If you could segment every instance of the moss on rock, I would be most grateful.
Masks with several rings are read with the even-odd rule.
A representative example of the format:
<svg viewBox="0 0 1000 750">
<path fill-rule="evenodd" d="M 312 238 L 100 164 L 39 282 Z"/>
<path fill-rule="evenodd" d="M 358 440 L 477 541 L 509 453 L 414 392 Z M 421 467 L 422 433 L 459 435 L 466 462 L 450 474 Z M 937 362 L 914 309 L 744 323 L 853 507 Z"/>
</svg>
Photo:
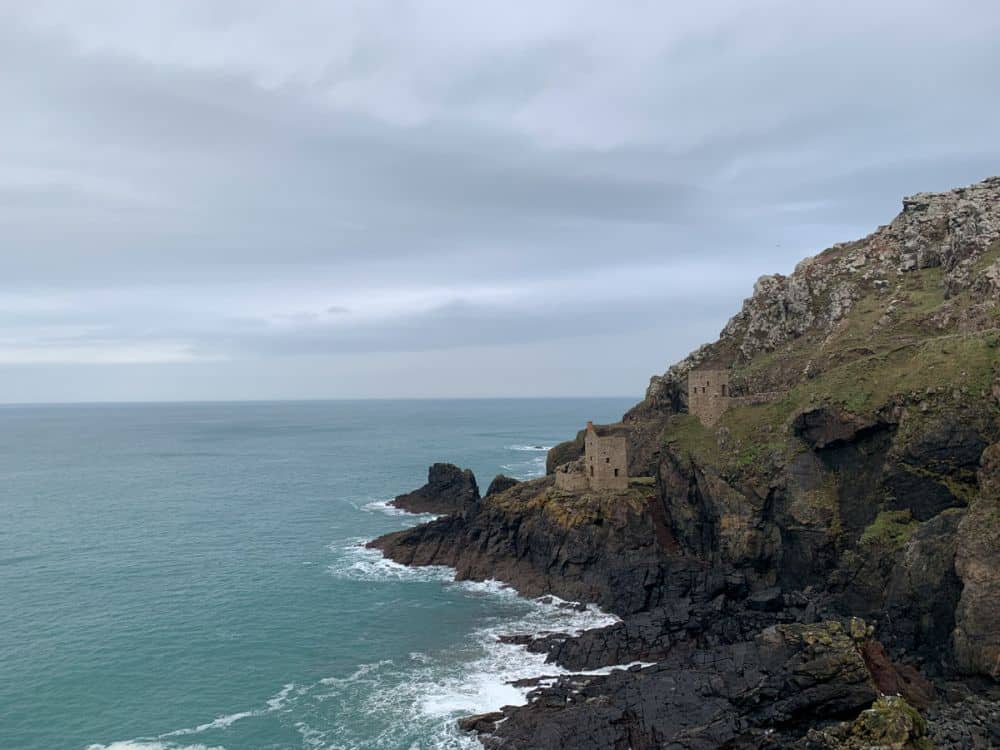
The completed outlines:
<svg viewBox="0 0 1000 750">
<path fill-rule="evenodd" d="M 864 547 L 871 547 L 876 546 L 888 550 L 898 549 L 904 545 L 919 526 L 919 522 L 914 520 L 910 510 L 881 511 L 873 523 L 866 528 L 859 539 L 859 544 Z"/>
</svg>

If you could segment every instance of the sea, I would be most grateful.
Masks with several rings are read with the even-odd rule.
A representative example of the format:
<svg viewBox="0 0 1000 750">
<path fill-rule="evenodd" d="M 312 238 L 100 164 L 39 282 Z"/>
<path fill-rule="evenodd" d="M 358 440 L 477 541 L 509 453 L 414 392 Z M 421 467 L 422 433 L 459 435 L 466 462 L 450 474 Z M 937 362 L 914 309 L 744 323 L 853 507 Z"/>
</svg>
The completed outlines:
<svg viewBox="0 0 1000 750">
<path fill-rule="evenodd" d="M 429 464 L 445 460 L 474 470 L 482 492 L 498 472 L 522 479 L 543 475 L 546 450 L 580 430 L 586 421 L 614 422 L 635 398 L 584 399 L 351 401 L 0 406 L 0 750 L 188 750 L 227 749 L 421 750 L 480 747 L 456 728 L 456 718 L 524 702 L 525 692 L 508 683 L 527 676 L 560 674 L 541 657 L 496 639 L 503 633 L 574 632 L 616 621 L 592 606 L 574 607 L 554 598 L 525 599 L 497 581 L 456 583 L 449 567 L 405 568 L 363 547 L 370 538 L 433 518 L 399 512 L 387 500 L 425 483 Z"/>
</svg>

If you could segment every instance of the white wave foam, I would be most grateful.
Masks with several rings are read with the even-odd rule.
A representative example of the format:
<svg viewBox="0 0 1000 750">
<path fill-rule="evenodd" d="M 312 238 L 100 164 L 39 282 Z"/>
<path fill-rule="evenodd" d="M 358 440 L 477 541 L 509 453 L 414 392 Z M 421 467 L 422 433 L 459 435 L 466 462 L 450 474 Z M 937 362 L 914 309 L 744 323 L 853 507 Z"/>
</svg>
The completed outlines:
<svg viewBox="0 0 1000 750">
<path fill-rule="evenodd" d="M 551 596 L 529 601 L 521 599 L 514 589 L 497 580 L 481 582 L 462 582 L 455 584 L 470 595 L 502 598 L 508 607 L 515 598 L 526 607 L 520 616 L 513 619 L 503 618 L 470 634 L 469 640 L 449 652 L 432 655 L 421 653 L 410 654 L 410 663 L 397 664 L 387 661 L 367 665 L 346 677 L 323 680 L 324 685 L 352 689 L 352 696 L 362 696 L 362 711 L 387 728 L 375 739 L 338 737 L 340 747 L 346 750 L 399 747 L 400 738 L 416 730 L 421 738 L 419 747 L 458 749 L 480 747 L 475 740 L 457 730 L 455 719 L 464 715 L 495 710 L 505 705 L 523 705 L 531 688 L 511 684 L 526 678 L 547 675 L 553 680 L 568 671 L 545 662 L 545 654 L 532 653 L 521 646 L 500 642 L 499 635 L 514 633 L 536 635 L 546 632 L 578 633 L 586 629 L 613 624 L 619 620 L 592 605 L 584 607 Z M 345 700 L 338 690 L 325 696 L 326 700 Z M 587 673 L 596 674 L 610 672 L 612 667 Z"/>
<path fill-rule="evenodd" d="M 211 730 L 226 729 L 235 723 L 244 719 L 268 715 L 282 710 L 294 691 L 300 695 L 309 688 L 296 688 L 295 683 L 287 683 L 277 693 L 266 700 L 264 708 L 227 714 L 201 724 L 164 733 L 153 739 L 135 739 L 113 742 L 108 745 L 90 744 L 86 750 L 226 750 L 220 746 L 207 746 L 203 744 L 179 745 L 168 740 L 171 738 L 195 735 Z"/>
<path fill-rule="evenodd" d="M 544 476 L 545 472 L 545 457 L 538 457 L 525 462 L 501 464 L 501 469 L 504 473 L 516 479 L 522 480 L 528 480 Z"/>
<path fill-rule="evenodd" d="M 346 677 L 328 677 L 320 680 L 318 684 L 325 685 L 343 685 L 363 681 L 370 675 L 374 674 L 380 669 L 393 664 L 393 660 L 383 660 L 378 662 L 361 665 L 356 671 Z"/>
<path fill-rule="evenodd" d="M 412 652 L 400 660 L 385 659 L 361 665 L 343 675 L 333 675 L 306 686 L 287 683 L 256 710 L 228 714 L 190 728 L 178 730 L 150 740 L 138 739 L 106 746 L 94 745 L 87 750 L 223 750 L 199 745 L 178 746 L 170 743 L 173 738 L 226 728 L 247 718 L 281 713 L 299 734 L 303 748 L 319 750 L 398 750 L 401 746 L 426 750 L 472 750 L 480 747 L 476 739 L 459 731 L 455 720 L 461 716 L 524 703 L 531 688 L 517 687 L 511 683 L 529 677 L 546 676 L 549 683 L 568 671 L 545 662 L 545 654 L 532 653 L 520 646 L 499 641 L 499 635 L 517 633 L 536 635 L 546 632 L 576 633 L 589 628 L 607 626 L 619 620 L 591 605 L 585 607 L 550 596 L 526 601 L 514 589 L 495 579 L 481 582 L 462 581 L 453 585 L 469 596 L 496 598 L 499 614 L 487 625 L 474 630 L 466 639 L 441 652 Z M 453 580 L 454 572 L 446 567 L 428 571 L 394 564 L 376 568 L 357 567 L 358 562 L 376 564 L 381 558 L 376 551 L 365 549 L 358 538 L 345 546 L 331 545 L 348 575 L 371 576 L 365 580 L 432 575 L 434 580 Z M 366 717 L 365 723 L 345 723 L 336 720 L 349 712 Z M 603 668 L 586 674 L 605 674 L 614 668 Z"/>
<path fill-rule="evenodd" d="M 375 512 L 382 513 L 386 515 L 395 516 L 412 515 L 409 512 L 391 505 L 392 499 L 384 499 L 382 500 L 374 500 L 361 506 L 361 510 L 368 512 Z"/>
<path fill-rule="evenodd" d="M 554 446 L 547 446 L 535 444 L 536 445 L 514 445 L 504 446 L 507 450 L 531 452 L 548 452 Z"/>
<path fill-rule="evenodd" d="M 569 672 L 545 661 L 545 654 L 532 653 L 521 646 L 499 641 L 503 634 L 575 633 L 616 623 L 619 619 L 591 605 L 583 606 L 551 596 L 530 600 L 521 598 L 514 589 L 498 580 L 454 582 L 454 570 L 444 567 L 410 568 L 386 559 L 376 550 L 367 549 L 361 537 L 330 543 L 336 560 L 328 568 L 334 575 L 367 581 L 436 581 L 448 583 L 468 596 L 495 598 L 498 612 L 487 624 L 470 633 L 466 639 L 442 651 L 415 651 L 396 661 L 387 659 L 364 664 L 345 674 L 330 676 L 303 687 L 288 682 L 257 709 L 224 715 L 198 725 L 160 735 L 104 745 L 91 745 L 87 750 L 225 750 L 198 744 L 173 744 L 196 740 L 204 732 L 224 730 L 243 720 L 270 715 L 298 731 L 303 748 L 330 750 L 397 750 L 401 747 L 443 750 L 470 750 L 480 747 L 476 739 L 457 730 L 457 717 L 524 703 L 531 688 L 514 686 L 515 681 L 543 676 L 550 682 Z M 367 717 L 365 722 L 346 724 L 336 718 L 348 714 Z M 586 673 L 606 674 L 611 667 Z"/>
<path fill-rule="evenodd" d="M 479 644 L 479 654 L 470 661 L 445 669 L 439 664 L 431 664 L 427 670 L 419 670 L 413 682 L 415 721 L 433 723 L 435 728 L 432 746 L 441 748 L 478 747 L 478 743 L 458 744 L 466 740 L 455 729 L 455 720 L 459 716 L 496 710 L 505 705 L 523 705 L 532 687 L 518 687 L 511 683 L 528 678 L 549 677 L 548 683 L 569 671 L 547 662 L 545 654 L 533 653 L 518 645 L 500 642 L 499 635 L 515 633 L 537 635 L 547 632 L 578 633 L 590 628 L 606 626 L 619 621 L 615 616 L 603 612 L 593 605 L 583 607 L 552 596 L 531 600 L 528 612 L 515 620 L 502 622 L 477 630 L 471 637 Z M 516 597 L 516 591 L 497 581 L 478 583 L 462 582 L 461 586 L 469 591 L 493 596 Z M 611 672 L 614 667 L 586 672 L 594 675 Z"/>
<path fill-rule="evenodd" d="M 339 556 L 334 562 L 327 566 L 327 570 L 336 577 L 346 579 L 372 582 L 389 581 L 454 581 L 454 570 L 443 566 L 434 566 L 412 567 L 403 565 L 384 557 L 380 551 L 367 548 L 365 539 L 354 539 L 344 543 L 333 543 L 329 548 Z"/>
<path fill-rule="evenodd" d="M 285 706 L 289 697 L 296 686 L 295 683 L 288 683 L 282 687 L 280 691 L 266 701 L 266 704 L 268 712 L 274 712 L 282 710 Z"/>
<path fill-rule="evenodd" d="M 360 506 L 361 510 L 371 513 L 380 513 L 388 516 L 399 517 L 406 517 L 414 520 L 415 523 L 421 523 L 436 519 L 440 515 L 429 513 L 415 513 L 396 507 L 391 504 L 393 499 L 382 499 L 371 501 Z"/>
</svg>

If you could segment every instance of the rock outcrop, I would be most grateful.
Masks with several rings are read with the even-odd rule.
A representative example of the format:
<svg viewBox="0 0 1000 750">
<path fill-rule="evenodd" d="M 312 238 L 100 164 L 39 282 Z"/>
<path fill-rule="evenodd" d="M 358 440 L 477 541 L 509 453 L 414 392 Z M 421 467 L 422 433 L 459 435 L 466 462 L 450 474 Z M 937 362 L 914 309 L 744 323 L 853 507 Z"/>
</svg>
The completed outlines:
<svg viewBox="0 0 1000 750">
<path fill-rule="evenodd" d="M 506 491 L 486 497 L 463 514 L 447 516 L 423 525 L 382 536 L 370 544 L 394 560 L 407 565 L 447 565 L 456 569 L 458 579 L 482 580 L 494 578 L 509 582 L 523 594 L 533 596 L 551 593 L 570 600 L 593 601 L 615 612 L 634 612 L 650 606 L 652 593 L 661 591 L 666 568 L 661 567 L 660 543 L 651 524 L 657 498 L 652 488 L 637 488 L 621 494 L 590 492 L 574 495 L 555 489 L 551 477 L 517 484 Z"/>
<path fill-rule="evenodd" d="M 519 483 L 517 479 L 500 474 L 497 474 L 488 487 L 485 497 L 489 497 L 509 489 Z"/>
<path fill-rule="evenodd" d="M 463 470 L 453 464 L 443 463 L 436 463 L 429 468 L 427 484 L 417 490 L 396 497 L 391 504 L 398 508 L 414 513 L 450 514 L 463 512 L 474 506 L 480 499 L 479 489 L 472 471 L 468 469 Z"/>
<path fill-rule="evenodd" d="M 927 738 L 927 723 L 920 713 L 899 696 L 882 696 L 874 702 L 871 708 L 864 710 L 852 723 L 844 723 L 825 731 L 810 731 L 806 738 L 794 745 L 799 750 L 871 750 L 876 747 L 888 750 L 932 750 L 933 745 Z"/>
</svg>

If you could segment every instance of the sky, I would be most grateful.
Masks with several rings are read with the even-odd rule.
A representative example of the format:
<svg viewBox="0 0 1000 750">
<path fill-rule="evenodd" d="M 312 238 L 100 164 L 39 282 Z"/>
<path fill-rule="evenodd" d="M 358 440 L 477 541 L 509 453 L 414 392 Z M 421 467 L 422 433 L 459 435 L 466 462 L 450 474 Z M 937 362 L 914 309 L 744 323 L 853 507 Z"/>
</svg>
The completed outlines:
<svg viewBox="0 0 1000 750">
<path fill-rule="evenodd" d="M 962 186 L 1000 172 L 1000 4 L 993 0 L 598 2 L 389 1 L 105 0 L 0 0 L 0 390 L 0 402 L 627 395 L 641 396 L 650 376 L 716 336 L 762 274 L 790 272 L 798 261 L 838 241 L 855 239 L 892 220 L 904 194 Z"/>
</svg>

